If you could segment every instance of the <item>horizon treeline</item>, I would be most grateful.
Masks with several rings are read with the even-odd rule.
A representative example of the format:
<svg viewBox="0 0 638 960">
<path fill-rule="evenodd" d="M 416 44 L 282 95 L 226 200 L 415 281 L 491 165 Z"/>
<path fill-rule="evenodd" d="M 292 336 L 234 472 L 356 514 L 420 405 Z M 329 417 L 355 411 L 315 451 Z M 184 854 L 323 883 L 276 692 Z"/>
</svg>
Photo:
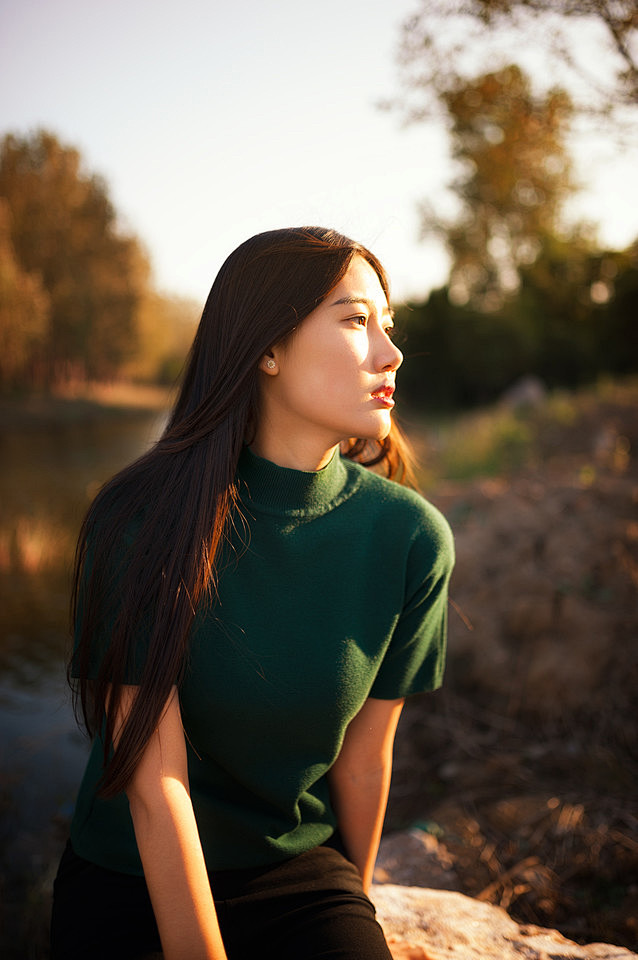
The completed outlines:
<svg viewBox="0 0 638 960">
<path fill-rule="evenodd" d="M 123 379 L 157 383 L 171 383 L 179 372 L 194 332 L 200 307 L 189 300 L 161 293 L 154 288 L 149 260 L 140 239 L 121 229 L 104 180 L 86 171 L 78 150 L 61 143 L 53 133 L 43 130 L 24 137 L 9 133 L 0 142 L 0 392 L 19 393 L 52 389 L 62 384 Z"/>
<path fill-rule="evenodd" d="M 520 287 L 497 307 L 489 310 L 454 302 L 454 292 L 449 283 L 431 292 L 426 301 L 405 303 L 396 310 L 397 341 L 405 356 L 400 375 L 401 395 L 412 410 L 464 408 L 492 402 L 524 378 L 533 377 L 549 389 L 583 387 L 605 377 L 620 378 L 638 374 L 638 242 L 625 251 L 597 251 L 558 241 L 543 247 L 532 265 L 520 271 Z"/>
</svg>

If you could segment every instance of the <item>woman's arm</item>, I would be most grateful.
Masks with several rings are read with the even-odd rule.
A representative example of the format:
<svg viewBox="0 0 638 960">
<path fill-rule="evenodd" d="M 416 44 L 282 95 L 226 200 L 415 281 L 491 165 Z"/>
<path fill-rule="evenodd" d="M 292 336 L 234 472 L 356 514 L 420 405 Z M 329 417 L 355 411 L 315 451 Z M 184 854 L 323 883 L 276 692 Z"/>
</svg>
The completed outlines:
<svg viewBox="0 0 638 960">
<path fill-rule="evenodd" d="M 158 726 L 137 767 L 127 791 L 137 842 L 166 960 L 226 960 L 189 791 L 186 749 L 177 693 L 175 688 L 167 703 Z M 136 693 L 136 687 L 124 687 L 118 712 L 118 727 L 129 711 Z"/>
<path fill-rule="evenodd" d="M 404 700 L 383 700 L 370 698 L 349 724 L 339 755 L 328 774 L 332 801 L 341 835 L 348 854 L 361 873 L 364 890 L 368 892 L 371 882 L 384 819 L 391 777 L 393 743 Z"/>
</svg>

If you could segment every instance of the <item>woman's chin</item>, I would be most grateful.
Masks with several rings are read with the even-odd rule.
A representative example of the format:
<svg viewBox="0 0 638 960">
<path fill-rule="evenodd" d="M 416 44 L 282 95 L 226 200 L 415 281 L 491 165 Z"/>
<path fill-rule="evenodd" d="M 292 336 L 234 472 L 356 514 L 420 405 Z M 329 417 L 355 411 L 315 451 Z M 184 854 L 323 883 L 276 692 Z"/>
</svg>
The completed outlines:
<svg viewBox="0 0 638 960">
<path fill-rule="evenodd" d="M 381 415 L 375 424 L 371 426 L 369 433 L 361 435 L 362 439 L 367 439 L 381 442 L 389 435 L 392 424 L 390 413 L 389 411 L 380 411 Z"/>
</svg>

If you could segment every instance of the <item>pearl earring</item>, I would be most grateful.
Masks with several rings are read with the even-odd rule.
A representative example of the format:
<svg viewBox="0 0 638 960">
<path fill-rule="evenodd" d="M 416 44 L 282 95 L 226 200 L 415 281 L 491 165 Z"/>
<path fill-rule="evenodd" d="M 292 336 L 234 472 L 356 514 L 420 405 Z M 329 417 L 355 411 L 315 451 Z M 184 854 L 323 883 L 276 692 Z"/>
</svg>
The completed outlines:
<svg viewBox="0 0 638 960">
<path fill-rule="evenodd" d="M 274 369 L 276 367 L 276 363 L 274 359 L 268 359 L 266 362 L 266 366 L 270 369 Z"/>
</svg>

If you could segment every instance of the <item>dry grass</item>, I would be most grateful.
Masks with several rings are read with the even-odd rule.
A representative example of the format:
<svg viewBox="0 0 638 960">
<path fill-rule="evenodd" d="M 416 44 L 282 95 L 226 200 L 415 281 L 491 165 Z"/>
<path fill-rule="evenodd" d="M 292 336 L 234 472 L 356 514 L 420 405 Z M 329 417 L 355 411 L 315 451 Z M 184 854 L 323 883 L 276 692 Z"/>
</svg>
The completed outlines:
<svg viewBox="0 0 638 960">
<path fill-rule="evenodd" d="M 465 699 L 443 691 L 433 697 L 408 703 L 396 747 L 395 774 L 389 812 L 389 826 L 399 828 L 416 823 L 436 837 L 440 853 L 457 878 L 456 888 L 469 895 L 505 907 L 517 920 L 558 928 L 565 935 L 580 942 L 609 942 L 635 949 L 638 944 L 637 910 L 638 904 L 638 806 L 634 786 L 638 777 L 638 765 L 609 745 L 594 744 L 585 729 L 535 731 L 523 722 L 509 722 L 481 711 L 473 712 Z M 420 769 L 418 790 L 414 771 Z"/>
</svg>

